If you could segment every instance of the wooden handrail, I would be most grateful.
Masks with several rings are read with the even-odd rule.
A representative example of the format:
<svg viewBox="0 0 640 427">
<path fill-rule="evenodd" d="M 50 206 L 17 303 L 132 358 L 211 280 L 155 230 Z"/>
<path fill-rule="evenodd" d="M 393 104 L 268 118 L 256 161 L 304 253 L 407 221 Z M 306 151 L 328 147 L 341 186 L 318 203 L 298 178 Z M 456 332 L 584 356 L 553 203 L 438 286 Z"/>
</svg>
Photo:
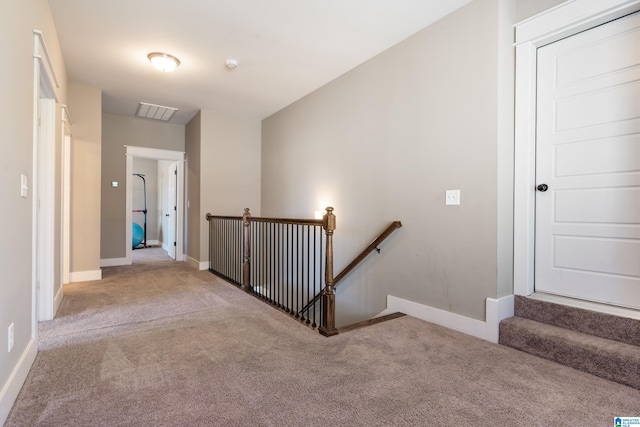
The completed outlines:
<svg viewBox="0 0 640 427">
<path fill-rule="evenodd" d="M 403 226 L 400 221 L 394 221 L 373 241 L 348 265 L 334 278 L 334 287 L 345 277 L 359 264 L 372 252 L 377 249 L 378 245 L 383 241 L 397 229 Z"/>
<path fill-rule="evenodd" d="M 333 287 L 335 288 L 344 277 L 345 277 L 372 252 L 377 249 L 378 245 L 381 243 L 398 228 L 402 227 L 401 221 L 394 221 L 375 239 L 347 266 L 334 278 Z M 322 294 L 320 292 L 300 310 L 299 313 L 303 313 L 307 310 L 321 298 Z"/>
<path fill-rule="evenodd" d="M 301 219 L 279 218 L 275 218 L 259 217 L 251 216 L 250 222 L 261 222 L 278 223 L 300 225 L 323 225 L 323 219 Z M 213 215 L 207 212 L 206 217 L 209 221 L 214 218 L 221 219 L 243 219 L 243 216 L 223 216 Z"/>
</svg>

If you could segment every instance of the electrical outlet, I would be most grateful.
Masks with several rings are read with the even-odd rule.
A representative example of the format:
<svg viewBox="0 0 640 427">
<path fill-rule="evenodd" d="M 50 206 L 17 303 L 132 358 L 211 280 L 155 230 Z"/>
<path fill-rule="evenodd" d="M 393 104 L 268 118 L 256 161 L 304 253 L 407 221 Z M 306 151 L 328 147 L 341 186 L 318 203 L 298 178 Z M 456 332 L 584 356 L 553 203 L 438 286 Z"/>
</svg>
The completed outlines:
<svg viewBox="0 0 640 427">
<path fill-rule="evenodd" d="M 8 352 L 12 352 L 11 351 L 14 345 L 14 323 L 11 323 L 8 328 Z"/>
<path fill-rule="evenodd" d="M 447 190 L 445 196 L 445 204 L 448 205 L 460 205 L 460 190 Z"/>
</svg>

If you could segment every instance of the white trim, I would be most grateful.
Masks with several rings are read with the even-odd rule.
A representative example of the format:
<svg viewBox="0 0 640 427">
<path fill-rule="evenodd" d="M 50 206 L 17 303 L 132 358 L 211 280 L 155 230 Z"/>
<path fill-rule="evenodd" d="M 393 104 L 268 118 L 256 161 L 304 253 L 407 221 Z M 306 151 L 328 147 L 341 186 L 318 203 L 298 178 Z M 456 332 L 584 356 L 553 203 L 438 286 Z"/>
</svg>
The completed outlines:
<svg viewBox="0 0 640 427">
<path fill-rule="evenodd" d="M 70 272 L 70 283 L 78 282 L 91 281 L 96 281 L 102 279 L 102 270 L 95 270 L 91 271 Z"/>
<path fill-rule="evenodd" d="M 167 150 L 163 149 L 141 147 L 125 145 L 126 155 L 141 158 L 161 160 L 184 161 L 185 157 L 185 153 L 180 151 Z"/>
<path fill-rule="evenodd" d="M 633 12 L 640 9 L 640 0 L 573 0 L 561 4 L 516 25 L 516 110 L 514 200 L 514 294 L 527 296 L 534 292 L 535 196 L 535 160 L 537 48 Z"/>
<path fill-rule="evenodd" d="M 485 339 L 491 342 L 498 343 L 499 337 L 499 325 L 502 320 L 514 316 L 514 307 L 515 295 L 509 295 L 504 297 L 496 299 L 490 298 L 486 298 L 486 306 Z"/>
<path fill-rule="evenodd" d="M 124 258 L 117 258 L 101 259 L 100 262 L 100 267 L 106 267 L 119 266 L 130 265 L 132 261 L 127 262 L 127 258 L 126 257 Z"/>
<path fill-rule="evenodd" d="M 34 68 L 32 161 L 33 166 L 31 183 L 32 211 L 32 314 L 31 337 L 37 337 L 37 320 L 51 320 L 54 314 L 54 272 L 55 238 L 54 234 L 55 218 L 54 186 L 55 178 L 55 120 L 58 82 L 51 63 L 42 32 L 34 29 L 34 43 L 33 48 Z"/>
<path fill-rule="evenodd" d="M 461 332 L 486 340 L 496 343 L 498 342 L 498 332 L 500 320 L 513 316 L 514 296 L 512 295 L 497 299 L 487 298 L 486 303 L 486 321 L 474 319 L 454 313 L 424 305 L 419 303 L 388 295 L 387 298 L 387 309 L 380 315 L 399 312 L 436 324 Z"/>
<path fill-rule="evenodd" d="M 55 100 L 47 98 L 39 98 L 38 106 L 39 125 L 37 131 L 38 146 L 37 161 L 37 179 L 34 183 L 37 188 L 37 193 L 34 193 L 34 202 L 38 205 L 36 209 L 36 217 L 38 234 L 37 239 L 37 281 L 39 285 L 37 298 L 38 302 L 38 321 L 52 320 L 55 313 L 54 307 L 55 271 L 54 267 L 55 247 L 55 203 L 54 199 L 55 191 L 54 187 L 55 179 L 55 117 L 56 113 Z"/>
<path fill-rule="evenodd" d="M 185 254 L 184 255 L 184 261 L 190 266 L 199 270 L 208 270 L 209 268 L 209 263 L 210 262 L 206 261 L 201 262 Z"/>
<path fill-rule="evenodd" d="M 37 355 L 37 344 L 36 339 L 31 339 L 27 345 L 18 362 L 0 391 L 0 426 L 4 424 L 15 401 L 24 383 Z"/>
<path fill-rule="evenodd" d="M 68 109 L 65 105 L 61 105 L 62 119 L 62 138 L 61 161 L 61 197 L 60 204 L 61 208 L 60 239 L 60 259 L 61 285 L 69 283 L 70 261 L 70 203 L 71 185 L 70 181 L 71 173 L 71 121 Z"/>
<path fill-rule="evenodd" d="M 541 13 L 516 24 L 516 44 L 527 42 L 532 42 L 539 46 L 553 42 L 618 18 L 637 10 L 639 0 L 572 0 L 560 4 Z"/>
<path fill-rule="evenodd" d="M 160 241 L 158 240 L 151 240 L 147 242 L 147 245 L 150 246 L 160 246 Z"/>
<path fill-rule="evenodd" d="M 35 29 L 34 28 L 33 32 L 35 40 L 34 49 L 34 58 L 37 58 L 42 65 L 44 70 L 48 76 L 52 89 L 54 83 L 56 89 L 60 87 L 55 71 L 48 52 L 42 31 Z"/>
<path fill-rule="evenodd" d="M 64 295 L 64 289 L 62 283 L 59 288 L 54 297 L 54 303 L 53 311 L 54 317 L 57 312 L 62 302 Z"/>
<path fill-rule="evenodd" d="M 128 265 L 132 263 L 132 232 L 131 228 L 132 220 L 132 188 L 133 158 L 143 158 L 159 160 L 168 160 L 177 162 L 177 197 L 176 204 L 177 208 L 176 217 L 177 229 L 175 230 L 176 250 L 176 254 L 183 253 L 184 213 L 185 213 L 184 192 L 184 164 L 185 152 L 125 145 L 126 153 L 126 175 L 125 179 L 126 191 L 126 201 L 125 205 L 126 213 L 126 223 L 125 252 Z"/>
</svg>

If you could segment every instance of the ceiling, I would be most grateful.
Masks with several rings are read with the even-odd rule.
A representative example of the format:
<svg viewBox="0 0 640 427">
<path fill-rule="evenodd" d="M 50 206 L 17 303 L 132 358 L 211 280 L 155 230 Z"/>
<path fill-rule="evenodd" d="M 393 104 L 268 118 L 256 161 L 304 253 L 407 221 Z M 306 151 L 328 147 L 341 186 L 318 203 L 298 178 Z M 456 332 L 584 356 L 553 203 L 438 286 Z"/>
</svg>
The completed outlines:
<svg viewBox="0 0 640 427">
<path fill-rule="evenodd" d="M 103 112 L 133 116 L 140 101 L 178 108 L 170 123 L 186 124 L 198 110 L 202 109 L 262 119 L 274 113 L 471 1 L 467 0 L 150 0 L 49 0 L 56 25 L 70 82 L 100 88 L 103 92 Z M 146 56 L 154 51 L 170 53 L 180 59 L 181 64 L 174 73 L 163 73 L 153 69 Z M 224 67 L 225 59 L 234 58 L 240 63 L 234 71 Z"/>
</svg>

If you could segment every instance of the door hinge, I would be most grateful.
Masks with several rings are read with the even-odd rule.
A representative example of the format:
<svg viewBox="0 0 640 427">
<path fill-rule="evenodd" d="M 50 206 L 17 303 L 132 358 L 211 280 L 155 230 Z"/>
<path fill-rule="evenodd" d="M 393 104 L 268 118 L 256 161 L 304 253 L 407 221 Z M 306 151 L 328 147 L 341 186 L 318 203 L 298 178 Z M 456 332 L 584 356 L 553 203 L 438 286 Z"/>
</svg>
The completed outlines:
<svg viewBox="0 0 640 427">
<path fill-rule="evenodd" d="M 174 247 L 177 246 L 176 242 L 174 242 Z"/>
<path fill-rule="evenodd" d="M 176 205 L 175 207 L 174 205 L 174 211 L 178 210 L 177 209 Z"/>
</svg>

